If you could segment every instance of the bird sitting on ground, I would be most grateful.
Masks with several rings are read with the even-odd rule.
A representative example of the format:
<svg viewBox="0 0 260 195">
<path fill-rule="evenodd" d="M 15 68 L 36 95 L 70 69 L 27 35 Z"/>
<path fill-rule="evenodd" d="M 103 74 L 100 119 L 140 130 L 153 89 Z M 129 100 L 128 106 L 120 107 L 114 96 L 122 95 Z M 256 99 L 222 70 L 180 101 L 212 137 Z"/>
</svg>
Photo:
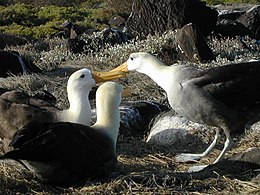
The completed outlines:
<svg viewBox="0 0 260 195">
<path fill-rule="evenodd" d="M 113 82 L 106 82 L 99 87 L 97 91 L 96 110 L 97 108 L 97 122 L 91 127 L 85 125 L 67 122 L 48 123 L 32 122 L 20 130 L 16 132 L 10 145 L 14 148 L 0 157 L 0 159 L 14 159 L 21 163 L 35 174 L 41 180 L 45 183 L 57 186 L 65 187 L 84 184 L 87 179 L 102 179 L 109 176 L 116 169 L 117 165 L 116 145 L 120 122 L 119 105 L 121 101 L 121 86 Z"/>
<path fill-rule="evenodd" d="M 28 124 L 28 123 L 32 121 L 47 122 L 55 122 L 59 121 L 79 123 L 85 125 L 90 125 L 91 117 L 91 106 L 89 101 L 88 96 L 92 87 L 97 83 L 122 77 L 123 73 L 118 72 L 114 73 L 99 72 L 91 71 L 85 68 L 77 71 L 72 74 L 69 79 L 67 85 L 67 93 L 70 106 L 68 109 L 62 110 L 59 109 L 53 105 L 49 104 L 45 101 L 42 101 L 36 98 L 32 98 L 23 92 L 19 92 L 15 91 L 3 93 L 0 97 L 0 137 L 3 141 L 5 149 L 9 141 L 17 130 Z"/>
<path fill-rule="evenodd" d="M 231 138 L 230 133 L 237 132 L 242 132 L 247 122 L 255 117 L 259 117 L 260 87 L 260 61 L 248 62 L 204 69 L 200 69 L 189 65 L 177 65 L 167 66 L 155 57 L 148 53 L 142 52 L 138 53 L 132 53 L 129 58 L 125 63 L 111 71 L 122 71 L 129 72 L 136 71 L 147 75 L 166 91 L 169 103 L 175 111 L 189 120 L 206 125 L 218 127 L 212 144 L 201 154 L 181 154 L 175 158 L 182 162 L 198 160 L 207 155 L 212 150 L 216 143 L 222 129 L 226 136 L 224 147 L 220 154 L 214 163 L 219 161 L 229 149 L 231 145 Z M 191 168 L 191 171 L 200 170 L 206 166 L 196 166 Z"/>
</svg>

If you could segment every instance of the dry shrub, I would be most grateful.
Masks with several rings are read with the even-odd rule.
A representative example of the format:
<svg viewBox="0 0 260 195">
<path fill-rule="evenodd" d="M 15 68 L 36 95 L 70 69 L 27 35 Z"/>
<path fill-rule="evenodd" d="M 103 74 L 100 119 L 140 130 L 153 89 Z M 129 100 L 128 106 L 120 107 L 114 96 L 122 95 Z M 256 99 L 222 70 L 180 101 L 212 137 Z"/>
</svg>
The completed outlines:
<svg viewBox="0 0 260 195">
<path fill-rule="evenodd" d="M 185 150 L 185 146 L 191 148 L 204 150 L 212 138 L 213 131 L 198 131 L 193 134 L 201 137 L 202 141 L 197 143 L 181 143 L 177 145 L 167 146 L 158 146 L 145 143 L 146 135 L 139 137 L 125 137 L 120 134 L 117 145 L 117 150 L 120 166 L 116 173 L 104 181 L 88 181 L 84 187 L 62 189 L 42 184 L 38 181 L 36 177 L 19 165 L 8 162 L 0 162 L 0 192 L 4 194 L 120 194 L 138 194 L 142 193 L 153 194 L 260 194 L 259 178 L 252 181 L 250 177 L 245 181 L 221 176 L 214 178 L 201 181 L 199 180 L 176 182 L 167 176 L 178 171 L 186 171 L 191 164 L 181 163 L 175 162 L 174 158 L 176 154 Z M 18 88 L 26 91 L 32 95 L 37 89 L 46 89 L 57 97 L 59 108 L 67 108 L 66 87 L 66 83 L 69 75 L 75 70 L 84 67 L 99 70 L 108 70 L 115 67 L 126 60 L 130 53 L 141 51 L 154 52 L 158 51 L 174 31 L 162 36 L 149 36 L 147 40 L 135 41 L 125 44 L 112 47 L 108 46 L 98 53 L 84 54 L 73 54 L 62 46 L 62 40 L 53 40 L 47 41 L 49 45 L 47 50 L 35 50 L 34 45 L 28 45 L 12 48 L 34 59 L 36 64 L 46 71 L 42 74 L 24 75 L 8 77 L 4 79 L 0 79 L 0 87 L 11 89 Z M 250 46 L 253 50 L 239 49 L 240 39 L 234 39 L 218 40 L 214 38 L 209 41 L 210 46 L 217 56 L 217 60 L 206 64 L 195 64 L 203 68 L 222 65 L 225 63 L 231 63 L 245 61 L 251 58 L 259 58 L 259 51 L 254 48 L 254 40 L 248 40 Z M 126 78 L 117 81 L 125 87 L 130 87 L 136 96 L 125 99 L 164 101 L 165 97 L 162 90 L 148 77 L 137 73 L 133 73 Z M 232 149 L 228 152 L 227 157 L 240 152 L 250 147 L 256 146 L 260 147 L 259 132 L 254 129 L 233 138 L 234 144 Z M 224 140 L 222 139 L 210 155 L 202 159 L 198 164 L 208 164 L 219 155 Z"/>
</svg>

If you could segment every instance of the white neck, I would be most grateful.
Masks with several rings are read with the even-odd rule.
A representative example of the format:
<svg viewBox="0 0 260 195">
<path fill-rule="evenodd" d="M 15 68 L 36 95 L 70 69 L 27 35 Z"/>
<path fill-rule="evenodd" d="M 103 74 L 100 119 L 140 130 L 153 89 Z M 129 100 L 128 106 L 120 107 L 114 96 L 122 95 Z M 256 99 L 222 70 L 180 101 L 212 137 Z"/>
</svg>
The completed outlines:
<svg viewBox="0 0 260 195">
<path fill-rule="evenodd" d="M 91 106 L 89 100 L 89 92 L 85 90 L 75 90 L 71 92 L 68 91 L 68 98 L 70 106 L 69 109 L 62 111 L 61 115 L 60 116 L 60 120 L 63 121 L 77 123 L 89 126 L 90 125 L 91 117 Z"/>
<path fill-rule="evenodd" d="M 97 120 L 95 124 L 91 127 L 96 128 L 102 130 L 111 140 L 113 142 L 114 148 L 115 148 L 117 140 L 119 128 L 120 126 L 120 113 L 118 105 L 117 105 L 111 101 L 109 102 L 105 101 L 97 101 L 96 104 L 96 112 Z"/>
<path fill-rule="evenodd" d="M 149 64 L 142 66 L 145 68 L 141 69 L 137 69 L 139 70 L 137 71 L 147 75 L 148 76 L 153 80 L 161 87 L 166 91 L 168 90 L 169 82 L 169 78 L 171 78 L 171 70 L 170 72 L 171 67 L 169 66 L 164 65 L 162 62 L 155 58 L 154 58 L 150 60 L 147 60 L 147 64 L 148 62 Z"/>
</svg>

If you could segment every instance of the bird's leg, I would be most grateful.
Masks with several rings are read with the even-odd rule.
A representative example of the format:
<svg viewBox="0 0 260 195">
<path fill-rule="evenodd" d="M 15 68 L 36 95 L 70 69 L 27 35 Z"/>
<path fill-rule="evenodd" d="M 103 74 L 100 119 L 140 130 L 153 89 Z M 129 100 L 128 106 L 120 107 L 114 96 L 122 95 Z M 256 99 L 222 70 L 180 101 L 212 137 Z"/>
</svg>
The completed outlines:
<svg viewBox="0 0 260 195">
<path fill-rule="evenodd" d="M 218 157 L 214 162 L 215 163 L 219 161 L 223 158 L 225 154 L 229 149 L 232 143 L 230 133 L 228 130 L 226 130 L 224 131 L 226 136 L 226 140 L 224 144 L 224 148 L 223 149 Z"/>
<path fill-rule="evenodd" d="M 221 160 L 224 156 L 226 152 L 227 152 L 231 145 L 231 138 L 229 130 L 224 130 L 226 136 L 226 140 L 224 144 L 224 147 L 217 159 L 215 160 L 213 164 L 216 163 Z M 201 165 L 197 166 L 193 166 L 189 168 L 188 172 L 194 172 L 199 171 L 205 168 L 206 167 L 208 166 L 206 165 Z"/>
<path fill-rule="evenodd" d="M 214 139 L 210 145 L 203 153 L 199 154 L 183 153 L 176 156 L 175 159 L 178 162 L 187 162 L 200 160 L 201 158 L 209 154 L 210 152 L 214 147 L 218 139 L 220 133 L 220 129 L 218 128 L 217 127 L 216 132 Z"/>
</svg>

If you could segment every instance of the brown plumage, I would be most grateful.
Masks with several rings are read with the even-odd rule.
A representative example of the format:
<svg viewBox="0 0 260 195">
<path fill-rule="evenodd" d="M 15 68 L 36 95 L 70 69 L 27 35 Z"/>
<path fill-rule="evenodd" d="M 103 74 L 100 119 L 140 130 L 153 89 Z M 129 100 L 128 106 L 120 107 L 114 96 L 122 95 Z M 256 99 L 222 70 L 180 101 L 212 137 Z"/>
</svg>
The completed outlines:
<svg viewBox="0 0 260 195">
<path fill-rule="evenodd" d="M 33 122 L 16 132 L 12 140 L 11 145 L 14 149 L 4 154 L 0 159 L 13 159 L 21 162 L 26 167 L 33 172 L 44 182 L 52 185 L 65 186 L 77 185 L 89 179 L 99 179 L 109 176 L 115 169 L 117 165 L 116 144 L 120 121 L 119 114 L 119 105 L 121 101 L 121 85 L 111 82 L 107 82 L 100 86 L 97 92 L 97 122 L 91 127 L 79 124 L 66 122 L 50 123 L 43 123 Z"/>
<path fill-rule="evenodd" d="M 34 97 L 30 96 L 24 92 L 20 91 L 14 91 L 10 91 L 3 93 L 0 97 L 0 138 L 5 139 L 11 139 L 14 133 L 20 128 L 32 121 L 50 122 L 56 120 L 54 113 L 59 110 L 54 104 L 44 100 L 37 98 L 39 97 Z"/>
</svg>

